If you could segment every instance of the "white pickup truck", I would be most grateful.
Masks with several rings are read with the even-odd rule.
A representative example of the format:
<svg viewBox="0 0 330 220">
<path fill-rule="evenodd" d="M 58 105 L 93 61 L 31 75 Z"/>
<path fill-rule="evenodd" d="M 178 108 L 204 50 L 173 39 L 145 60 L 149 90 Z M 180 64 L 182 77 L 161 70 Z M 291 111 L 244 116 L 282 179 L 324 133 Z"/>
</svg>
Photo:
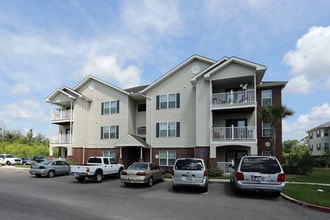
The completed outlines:
<svg viewBox="0 0 330 220">
<path fill-rule="evenodd" d="M 121 171 L 124 169 L 124 165 L 120 164 L 117 163 L 113 158 L 107 157 L 90 157 L 88 160 L 87 164 L 79 165 L 71 165 L 71 175 L 75 176 L 76 179 L 80 182 L 84 182 L 86 178 L 92 179 L 93 182 L 98 183 L 102 182 L 104 176 L 109 175 L 113 175 L 118 177 L 119 179 Z"/>
</svg>

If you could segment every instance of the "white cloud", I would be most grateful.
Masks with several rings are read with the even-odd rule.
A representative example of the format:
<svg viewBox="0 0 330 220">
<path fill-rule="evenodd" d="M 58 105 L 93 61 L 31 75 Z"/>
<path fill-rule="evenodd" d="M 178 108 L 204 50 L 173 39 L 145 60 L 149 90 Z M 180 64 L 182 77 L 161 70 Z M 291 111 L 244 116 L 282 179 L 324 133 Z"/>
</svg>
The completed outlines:
<svg viewBox="0 0 330 220">
<path fill-rule="evenodd" d="M 289 119 L 284 119 L 283 122 L 283 138 L 284 140 L 293 139 L 294 136 L 295 138 L 294 139 L 301 139 L 307 135 L 306 131 L 311 129 L 317 126 L 327 122 L 330 121 L 330 107 L 329 103 L 324 103 L 320 106 L 314 106 L 308 114 L 303 114 L 298 117 L 296 121 L 292 122 L 289 121 Z"/>
<path fill-rule="evenodd" d="M 136 86 L 140 84 L 140 76 L 142 72 L 141 68 L 136 65 L 132 64 L 127 65 L 125 62 L 120 63 L 117 55 L 113 54 L 107 54 L 101 51 L 97 48 L 93 48 L 88 54 L 82 68 L 81 73 L 83 76 L 92 75 L 105 80 L 109 80 L 114 81 L 119 83 L 119 87 L 126 88 Z M 116 82 L 112 84 L 117 84 Z"/>
<path fill-rule="evenodd" d="M 15 119 L 20 119 L 36 121 L 40 122 L 41 121 L 48 121 L 48 117 L 44 113 L 44 109 L 39 102 L 31 100 L 21 100 L 19 101 L 14 103 L 6 104 L 2 106 L 2 110 L 0 114 L 2 118 L 4 118 L 5 121 L 10 122 L 10 120 Z"/>
<path fill-rule="evenodd" d="M 291 83 L 290 80 L 286 88 L 289 91 L 295 93 L 305 93 L 310 92 L 312 87 L 319 86 L 325 89 L 330 89 L 323 83 L 329 83 L 330 55 L 330 26 L 326 27 L 317 27 L 315 26 L 310 28 L 308 32 L 300 38 L 297 42 L 295 50 L 289 51 L 284 57 L 283 62 L 291 67 L 290 75 L 293 77 Z M 301 87 L 297 87 L 298 84 Z"/>
<path fill-rule="evenodd" d="M 22 97 L 26 96 L 30 94 L 30 87 L 28 83 L 26 83 L 22 82 L 24 83 L 19 83 L 13 86 L 13 89 L 12 87 L 11 91 L 15 96 Z"/>
</svg>

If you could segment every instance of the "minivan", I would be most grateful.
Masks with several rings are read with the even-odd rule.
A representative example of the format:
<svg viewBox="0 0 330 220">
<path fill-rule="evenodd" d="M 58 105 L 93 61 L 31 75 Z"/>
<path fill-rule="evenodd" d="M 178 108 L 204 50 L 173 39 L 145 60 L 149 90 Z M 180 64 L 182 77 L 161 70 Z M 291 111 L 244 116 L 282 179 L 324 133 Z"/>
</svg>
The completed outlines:
<svg viewBox="0 0 330 220">
<path fill-rule="evenodd" d="M 175 191 L 179 189 L 181 187 L 194 187 L 201 188 L 203 192 L 207 192 L 208 190 L 208 182 L 209 182 L 207 169 L 203 159 L 199 158 L 178 158 L 175 162 L 172 171 L 172 178 L 173 190 Z"/>
</svg>

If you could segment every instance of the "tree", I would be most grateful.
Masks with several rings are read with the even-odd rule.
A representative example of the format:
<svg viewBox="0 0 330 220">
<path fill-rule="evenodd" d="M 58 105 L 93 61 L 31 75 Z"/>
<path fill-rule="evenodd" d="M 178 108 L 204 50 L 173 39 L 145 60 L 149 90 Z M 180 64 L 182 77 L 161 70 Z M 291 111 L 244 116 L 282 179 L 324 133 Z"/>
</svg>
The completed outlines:
<svg viewBox="0 0 330 220">
<path fill-rule="evenodd" d="M 289 109 L 285 106 L 281 105 L 275 105 L 271 106 L 263 106 L 261 110 L 261 117 L 263 121 L 270 123 L 270 128 L 271 132 L 270 141 L 272 148 L 272 155 L 275 155 L 275 151 L 277 131 L 276 130 L 276 125 L 279 121 L 288 116 L 290 116 L 294 114 L 294 112 Z"/>
</svg>

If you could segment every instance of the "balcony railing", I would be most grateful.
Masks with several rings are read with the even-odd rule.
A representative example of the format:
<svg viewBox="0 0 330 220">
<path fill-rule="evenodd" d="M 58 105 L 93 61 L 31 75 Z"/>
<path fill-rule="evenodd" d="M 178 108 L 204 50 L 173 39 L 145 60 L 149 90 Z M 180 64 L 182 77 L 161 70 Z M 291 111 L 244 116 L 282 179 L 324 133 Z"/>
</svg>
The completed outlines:
<svg viewBox="0 0 330 220">
<path fill-rule="evenodd" d="M 57 135 L 52 135 L 50 138 L 50 143 L 53 144 L 70 144 L 71 142 L 72 135 L 70 134 L 59 134 Z"/>
<path fill-rule="evenodd" d="M 67 120 L 71 119 L 71 114 L 73 119 L 72 110 L 58 110 L 60 111 L 52 112 L 51 119 L 52 120 Z"/>
<path fill-rule="evenodd" d="M 214 127 L 213 130 L 213 141 L 228 141 L 247 140 L 255 140 L 256 138 L 256 127 L 254 126 L 249 126 L 245 127 Z"/>
<path fill-rule="evenodd" d="M 212 102 L 213 106 L 217 106 L 234 105 L 239 105 L 251 103 L 255 103 L 255 90 L 253 89 L 249 89 L 251 90 L 238 91 L 234 92 L 234 91 L 223 93 L 214 93 L 212 96 Z"/>
<path fill-rule="evenodd" d="M 232 171 L 232 167 L 231 169 L 230 165 L 233 165 L 233 162 L 217 162 L 217 168 L 221 169 L 225 175 L 230 175 Z"/>
</svg>

